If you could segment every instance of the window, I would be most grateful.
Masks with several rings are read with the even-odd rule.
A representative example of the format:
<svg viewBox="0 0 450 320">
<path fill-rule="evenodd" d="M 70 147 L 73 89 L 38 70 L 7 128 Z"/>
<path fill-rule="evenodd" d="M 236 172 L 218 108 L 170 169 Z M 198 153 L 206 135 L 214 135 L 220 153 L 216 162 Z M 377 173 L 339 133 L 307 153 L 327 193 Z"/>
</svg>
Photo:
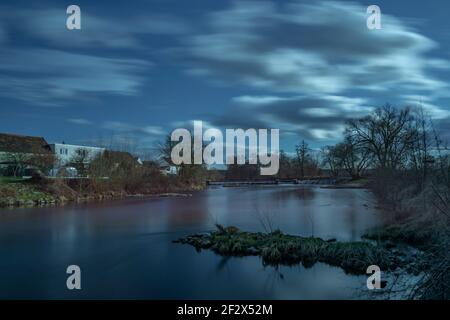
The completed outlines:
<svg viewBox="0 0 450 320">
<path fill-rule="evenodd" d="M 83 149 L 78 149 L 77 151 L 78 155 L 85 157 L 88 155 L 88 151 Z"/>
</svg>

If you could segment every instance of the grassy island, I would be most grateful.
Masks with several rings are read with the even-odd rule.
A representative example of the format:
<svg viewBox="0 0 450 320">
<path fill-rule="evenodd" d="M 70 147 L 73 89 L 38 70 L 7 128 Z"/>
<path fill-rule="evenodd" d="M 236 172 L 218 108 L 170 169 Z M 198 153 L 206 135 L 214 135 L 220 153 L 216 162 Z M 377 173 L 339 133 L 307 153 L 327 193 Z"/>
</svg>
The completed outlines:
<svg viewBox="0 0 450 320">
<path fill-rule="evenodd" d="M 285 234 L 278 230 L 270 233 L 250 232 L 241 231 L 235 227 L 224 227 L 217 224 L 217 230 L 204 234 L 194 234 L 174 241 L 191 245 L 198 249 L 209 249 L 220 255 L 227 256 L 260 256 L 264 265 L 292 265 L 300 263 L 307 267 L 319 262 L 323 262 L 335 266 L 339 266 L 346 272 L 354 274 L 365 274 L 368 266 L 377 265 L 383 270 L 391 270 L 401 267 L 407 267 L 412 261 L 410 256 L 389 250 L 385 246 L 362 241 L 354 242 L 338 242 L 334 239 L 329 240 L 313 237 L 304 237 Z"/>
</svg>

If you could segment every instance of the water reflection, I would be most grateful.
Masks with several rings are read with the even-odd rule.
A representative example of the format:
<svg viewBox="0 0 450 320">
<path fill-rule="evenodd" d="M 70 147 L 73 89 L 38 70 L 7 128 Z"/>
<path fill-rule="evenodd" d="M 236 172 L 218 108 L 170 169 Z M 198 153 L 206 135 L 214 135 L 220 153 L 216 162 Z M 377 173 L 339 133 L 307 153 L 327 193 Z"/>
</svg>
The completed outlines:
<svg viewBox="0 0 450 320">
<path fill-rule="evenodd" d="M 2 210 L 0 217 L 0 298 L 177 298 L 190 299 L 206 298 L 261 299 L 284 298 L 290 299 L 331 298 L 349 298 L 352 291 L 343 288 L 363 286 L 366 278 L 347 276 L 341 269 L 322 264 L 272 267 L 263 267 L 259 257 L 228 258 L 206 251 L 197 252 L 188 245 L 172 244 L 172 240 L 191 233 L 212 230 L 215 223 L 237 226 L 243 230 L 258 231 L 265 230 L 257 214 L 269 215 L 274 228 L 279 228 L 285 232 L 307 236 L 312 235 L 346 241 L 359 239 L 366 229 L 380 223 L 374 208 L 364 206 L 371 197 L 362 190 L 337 190 L 291 186 L 260 186 L 241 188 L 217 188 L 198 193 L 189 198 L 135 199 L 61 207 Z M 82 269 L 84 286 L 81 292 L 69 292 L 65 286 L 66 277 L 65 270 L 69 264 L 78 264 Z"/>
<path fill-rule="evenodd" d="M 314 198 L 316 194 L 316 188 L 309 187 L 301 187 L 297 188 L 292 188 L 280 189 L 279 192 L 275 192 L 270 195 L 274 199 L 283 201 L 287 200 L 296 199 L 305 200 L 303 201 L 315 199 Z"/>
<path fill-rule="evenodd" d="M 204 194 L 201 194 L 195 197 L 195 201 L 186 201 L 189 205 L 180 205 L 180 201 L 168 201 L 164 211 L 167 213 L 167 219 L 168 229 L 175 229 L 186 226 L 206 227 L 210 219 L 207 198 Z"/>
</svg>

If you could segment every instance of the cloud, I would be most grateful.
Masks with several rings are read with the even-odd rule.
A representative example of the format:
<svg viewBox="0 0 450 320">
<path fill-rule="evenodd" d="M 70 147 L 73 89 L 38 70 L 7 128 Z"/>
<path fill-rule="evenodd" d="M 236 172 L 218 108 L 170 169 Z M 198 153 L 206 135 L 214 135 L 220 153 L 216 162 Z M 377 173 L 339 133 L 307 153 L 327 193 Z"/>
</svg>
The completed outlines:
<svg viewBox="0 0 450 320">
<path fill-rule="evenodd" d="M 327 95 L 329 96 L 296 96 L 292 97 L 270 96 L 242 96 L 233 98 L 229 112 L 225 115 L 216 119 L 211 123 L 216 126 L 232 128 L 238 127 L 243 129 L 250 128 L 279 128 L 282 135 L 295 135 L 315 141 L 328 140 L 337 139 L 343 131 L 346 120 L 356 117 L 362 117 L 374 109 L 369 105 L 367 100 L 359 98 L 351 98 L 339 96 Z"/>
<path fill-rule="evenodd" d="M 68 121 L 66 122 L 68 122 L 79 125 L 92 125 L 92 122 L 88 120 L 81 118 L 70 118 L 66 120 Z"/>
<path fill-rule="evenodd" d="M 86 93 L 110 93 L 124 95 L 138 95 L 141 85 L 148 79 L 148 75 L 143 74 L 154 65 L 145 58 L 135 59 L 128 57 L 147 47 L 141 36 L 146 35 L 179 35 L 189 31 L 189 26 L 181 20 L 170 15 L 143 15 L 137 11 L 135 16 L 129 16 L 133 23 L 122 21 L 116 17 L 102 16 L 103 12 L 97 12 L 95 16 L 82 10 L 82 29 L 69 31 L 65 26 L 67 15 L 65 10 L 49 8 L 34 10 L 12 8 L 7 6 L 0 6 L 0 79 L 0 94 L 5 97 L 17 99 L 38 105 L 58 106 L 76 97 L 82 97 Z M 124 57 L 122 49 L 126 49 L 128 53 Z M 104 49 L 110 50 L 105 56 Z M 18 41 L 7 41 L 16 38 Z M 118 52 L 122 54 L 116 59 Z"/>
<path fill-rule="evenodd" d="M 28 9 L 19 8 L 3 5 L 0 9 L 0 41 L 2 35 L 6 35 L 6 31 L 24 34 L 31 39 L 61 48 L 66 47 L 72 48 L 77 47 L 108 48 L 137 48 L 146 44 L 139 39 L 143 35 L 182 35 L 191 31 L 191 26 L 182 19 L 169 14 L 159 14 L 149 13 L 143 14 L 138 9 L 134 14 L 130 10 L 125 20 L 123 16 L 111 16 L 109 10 L 96 10 L 94 14 L 81 6 L 81 30 L 67 30 L 66 25 L 66 20 L 68 16 L 64 7 L 55 8 L 47 7 Z"/>
<path fill-rule="evenodd" d="M 108 138 L 104 139 L 99 139 L 96 143 L 115 150 L 127 151 L 139 155 L 144 158 L 148 158 L 150 154 L 157 154 L 159 150 L 157 146 L 167 132 L 160 126 L 146 125 L 142 126 L 119 121 L 106 121 L 101 124 L 101 128 L 105 130 L 104 136 Z"/>
<path fill-rule="evenodd" d="M 383 13 L 382 30 L 369 30 L 366 26 L 366 7 L 352 3 L 334 2 L 319 2 L 311 4 L 292 2 L 281 5 L 267 2 L 239 2 L 229 9 L 212 13 L 208 17 L 207 27 L 202 32 L 188 37 L 181 51 L 191 65 L 194 73 L 212 76 L 229 82 L 242 83 L 251 87 L 262 88 L 285 93 L 304 94 L 343 94 L 353 90 L 363 90 L 373 92 L 396 90 L 415 91 L 429 91 L 447 89 L 447 85 L 430 74 L 435 69 L 446 69 L 450 66 L 447 61 L 431 58 L 427 55 L 438 46 L 434 41 L 416 32 L 398 19 Z"/>
<path fill-rule="evenodd" d="M 125 133 L 145 135 L 157 135 L 159 136 L 165 133 L 161 127 L 157 126 L 139 126 L 131 124 L 118 121 L 105 121 L 102 126 L 104 128 L 112 131 Z"/>
<path fill-rule="evenodd" d="M 190 27 L 185 22 L 178 18 L 168 15 L 159 15 L 149 14 L 145 16 L 138 14 L 134 16 L 128 16 L 125 21 L 123 17 L 113 17 L 101 16 L 101 11 L 94 15 L 81 9 L 81 30 L 70 31 L 65 27 L 67 15 L 64 10 L 54 9 L 41 9 L 38 14 L 34 11 L 19 11 L 15 13 L 19 18 L 24 21 L 24 28 L 27 32 L 40 39 L 61 47 L 75 47 L 114 48 L 131 48 L 136 49 L 144 45 L 140 39 L 141 35 L 180 35 L 190 31 Z"/>
<path fill-rule="evenodd" d="M 210 122 L 205 120 L 206 119 L 192 119 L 190 120 L 177 121 L 173 121 L 168 125 L 173 129 L 182 129 L 180 128 L 186 129 L 189 131 L 193 131 L 194 126 L 194 122 L 201 122 L 202 126 L 202 130 L 206 130 L 212 128 L 216 128 Z"/>
<path fill-rule="evenodd" d="M 434 104 L 433 103 L 433 98 L 428 96 L 410 95 L 402 95 L 402 99 L 405 105 L 415 108 L 421 108 L 424 112 L 426 116 L 438 120 L 444 119 L 450 117 L 450 111 L 443 108 Z"/>
<path fill-rule="evenodd" d="M 14 98 L 37 104 L 57 104 L 65 100 L 73 98 L 78 94 L 87 93 L 110 93 L 126 95 L 133 95 L 137 93 L 143 79 L 139 74 L 152 65 L 144 60 L 108 58 L 48 49 L 37 49 L 29 50 L 0 48 L 0 88 L 3 96 Z"/>
<path fill-rule="evenodd" d="M 450 62 L 431 56 L 438 44 L 409 26 L 407 21 L 382 13 L 382 30 L 369 30 L 366 26 L 366 6 L 351 2 L 323 1 L 308 4 L 297 1 L 282 3 L 267 2 L 236 2 L 230 8 L 210 13 L 202 31 L 187 37 L 178 52 L 190 67 L 190 74 L 209 78 L 264 93 L 259 95 L 244 95 L 233 98 L 229 110 L 223 115 L 211 120 L 214 125 L 226 127 L 259 128 L 280 128 L 282 135 L 298 135 L 314 141 L 337 140 L 341 135 L 346 120 L 367 115 L 376 106 L 391 101 L 401 106 L 411 104 L 420 96 L 430 97 L 421 104 L 425 111 L 436 119 L 444 119 L 450 116 L 449 112 L 434 102 L 434 98 L 445 97 L 450 92 L 448 85 L 439 78 L 438 74 L 449 70 Z"/>
</svg>

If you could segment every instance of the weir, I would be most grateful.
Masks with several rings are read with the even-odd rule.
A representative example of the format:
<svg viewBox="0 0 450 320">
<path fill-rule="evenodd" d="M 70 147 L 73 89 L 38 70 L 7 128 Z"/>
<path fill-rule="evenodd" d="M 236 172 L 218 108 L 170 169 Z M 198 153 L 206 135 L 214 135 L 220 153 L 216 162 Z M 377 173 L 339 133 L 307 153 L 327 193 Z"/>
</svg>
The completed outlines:
<svg viewBox="0 0 450 320">
<path fill-rule="evenodd" d="M 248 180 L 233 180 L 211 181 L 206 181 L 207 185 L 215 186 L 229 186 L 252 185 L 267 185 L 290 184 L 336 184 L 337 179 L 333 177 L 324 177 L 307 177 L 303 178 L 281 179 L 268 179 L 264 180 L 260 179 Z"/>
</svg>

